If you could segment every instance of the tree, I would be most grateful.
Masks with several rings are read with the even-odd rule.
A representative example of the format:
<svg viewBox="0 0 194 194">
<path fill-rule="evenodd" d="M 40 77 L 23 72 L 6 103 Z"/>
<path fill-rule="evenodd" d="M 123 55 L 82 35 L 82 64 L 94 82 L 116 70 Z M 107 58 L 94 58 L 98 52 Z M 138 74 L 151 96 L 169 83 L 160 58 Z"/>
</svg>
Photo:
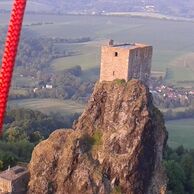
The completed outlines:
<svg viewBox="0 0 194 194">
<path fill-rule="evenodd" d="M 184 156 L 181 161 L 181 165 L 184 171 L 186 176 L 186 180 L 185 184 L 186 190 L 187 191 L 190 193 L 193 193 L 194 191 L 194 161 L 193 157 L 189 154 L 188 154 L 184 155 Z"/>
<path fill-rule="evenodd" d="M 18 127 L 13 127 L 15 128 L 10 128 L 6 131 L 7 137 L 8 142 L 17 142 L 23 140 L 27 140 L 28 138 L 26 132 L 24 131 L 25 130 Z"/>
<path fill-rule="evenodd" d="M 168 188 L 170 192 L 171 190 L 172 194 L 184 194 L 185 175 L 184 171 L 183 170 L 180 165 L 176 162 L 172 160 L 168 161 L 166 161 L 165 164 L 166 169 L 168 178 L 169 179 L 168 182 Z"/>
</svg>

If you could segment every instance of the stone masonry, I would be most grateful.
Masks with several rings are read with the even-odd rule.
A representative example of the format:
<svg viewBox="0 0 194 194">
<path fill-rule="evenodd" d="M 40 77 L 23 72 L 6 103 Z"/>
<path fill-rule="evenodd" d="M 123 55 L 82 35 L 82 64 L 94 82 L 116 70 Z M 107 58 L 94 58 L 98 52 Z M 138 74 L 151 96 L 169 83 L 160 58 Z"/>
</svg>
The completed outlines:
<svg viewBox="0 0 194 194">
<path fill-rule="evenodd" d="M 152 46 L 137 43 L 131 44 L 114 44 L 113 40 L 111 40 L 108 45 L 102 46 L 101 53 L 101 63 L 100 78 L 100 82 L 103 81 L 112 81 L 116 79 L 124 79 L 127 81 L 132 79 L 136 79 L 140 80 L 146 84 L 147 86 L 149 83 L 149 79 L 151 71 L 151 65 L 153 49 Z"/>
</svg>

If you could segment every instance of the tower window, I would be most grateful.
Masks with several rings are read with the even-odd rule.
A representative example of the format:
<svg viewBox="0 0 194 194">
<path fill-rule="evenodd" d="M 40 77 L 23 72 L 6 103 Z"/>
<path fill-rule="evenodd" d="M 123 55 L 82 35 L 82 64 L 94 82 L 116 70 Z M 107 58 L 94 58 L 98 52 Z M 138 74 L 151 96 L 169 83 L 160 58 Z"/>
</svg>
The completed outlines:
<svg viewBox="0 0 194 194">
<path fill-rule="evenodd" d="M 118 52 L 115 52 L 115 57 L 118 57 Z"/>
<path fill-rule="evenodd" d="M 115 76 L 115 71 L 113 71 L 113 76 Z"/>
</svg>

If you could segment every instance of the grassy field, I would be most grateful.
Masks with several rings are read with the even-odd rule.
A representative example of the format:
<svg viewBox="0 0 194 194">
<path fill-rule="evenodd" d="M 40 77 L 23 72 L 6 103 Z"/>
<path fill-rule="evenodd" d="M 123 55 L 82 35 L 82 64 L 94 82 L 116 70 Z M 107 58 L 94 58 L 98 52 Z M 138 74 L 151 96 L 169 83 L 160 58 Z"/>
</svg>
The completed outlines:
<svg viewBox="0 0 194 194">
<path fill-rule="evenodd" d="M 13 95 L 25 95 L 23 96 L 27 95 L 27 90 L 22 88 L 11 88 L 10 93 Z"/>
<path fill-rule="evenodd" d="M 72 45 L 73 48 L 75 52 L 79 53 L 78 54 L 74 56 L 67 57 L 55 59 L 52 64 L 52 66 L 55 70 L 56 71 L 60 71 L 71 67 L 76 65 L 80 65 L 84 71 L 85 70 L 92 69 L 92 68 L 100 66 L 99 65 L 99 59 L 100 57 L 99 48 L 95 43 L 91 43 L 85 44 L 76 44 Z"/>
<path fill-rule="evenodd" d="M 9 101 L 9 106 L 12 107 L 24 108 L 41 111 L 42 112 L 46 114 L 48 114 L 52 112 L 58 112 L 64 115 L 67 115 L 75 113 L 82 113 L 84 108 L 84 105 L 80 103 L 74 102 L 76 101 L 66 100 L 65 101 L 54 99 L 29 99 L 25 100 L 13 100 Z"/>
<path fill-rule="evenodd" d="M 180 119 L 182 120 L 178 120 L 170 121 L 166 122 L 166 126 L 168 130 L 169 134 L 169 138 L 168 142 L 170 146 L 174 148 L 178 146 L 182 145 L 186 148 L 193 148 L 194 150 L 194 119 Z"/>
</svg>

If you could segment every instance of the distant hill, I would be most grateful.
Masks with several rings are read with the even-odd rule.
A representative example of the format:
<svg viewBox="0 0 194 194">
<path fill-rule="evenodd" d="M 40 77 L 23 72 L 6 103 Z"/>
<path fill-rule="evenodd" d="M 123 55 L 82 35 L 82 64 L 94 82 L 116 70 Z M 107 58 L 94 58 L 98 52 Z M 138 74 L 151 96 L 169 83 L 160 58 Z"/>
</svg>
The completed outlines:
<svg viewBox="0 0 194 194">
<path fill-rule="evenodd" d="M 194 1 L 192 0 L 182 1 L 184 0 L 129 0 L 77 0 L 70 0 L 72 1 L 66 0 L 34 0 L 34 2 L 43 2 L 53 6 L 55 9 L 61 12 L 70 12 L 77 11 L 94 12 L 92 11 L 99 12 L 105 11 L 108 12 L 117 12 L 136 11 L 157 12 L 169 15 L 187 17 L 194 17 Z"/>
<path fill-rule="evenodd" d="M 175 16 L 190 17 L 194 17 L 194 1 L 192 0 L 182 1 L 184 0 L 126 0 L 74 0 L 68 1 L 70 0 L 28 0 L 28 11 L 35 12 L 44 12 L 63 13 L 67 13 L 71 12 L 72 13 L 81 12 L 90 13 L 95 12 L 100 13 L 104 11 L 107 12 L 127 12 L 131 11 L 140 12 L 155 12 Z M 9 10 L 12 1 L 8 0 L 0 0 L 0 10 Z"/>
</svg>

